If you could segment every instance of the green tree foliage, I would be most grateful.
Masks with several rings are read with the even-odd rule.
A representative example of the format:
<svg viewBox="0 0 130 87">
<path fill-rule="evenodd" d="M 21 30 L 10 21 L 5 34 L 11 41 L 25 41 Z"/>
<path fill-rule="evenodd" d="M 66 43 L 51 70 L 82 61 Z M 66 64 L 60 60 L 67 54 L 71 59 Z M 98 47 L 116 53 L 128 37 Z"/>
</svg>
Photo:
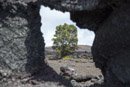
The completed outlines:
<svg viewBox="0 0 130 87">
<path fill-rule="evenodd" d="M 73 25 L 69 25 L 65 23 L 64 25 L 60 25 L 56 27 L 56 29 L 54 37 L 52 40 L 53 40 L 53 44 L 52 48 L 55 50 L 56 50 L 57 55 L 60 59 L 61 58 L 72 53 L 76 50 L 77 46 L 78 39 L 77 36 L 77 28 Z"/>
</svg>

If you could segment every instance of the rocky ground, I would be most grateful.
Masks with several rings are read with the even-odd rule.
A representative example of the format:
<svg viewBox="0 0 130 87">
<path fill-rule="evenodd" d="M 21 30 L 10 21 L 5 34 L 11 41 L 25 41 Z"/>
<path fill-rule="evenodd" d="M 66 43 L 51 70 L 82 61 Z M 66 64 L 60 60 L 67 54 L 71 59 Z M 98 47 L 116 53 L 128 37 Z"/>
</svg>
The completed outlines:
<svg viewBox="0 0 130 87">
<path fill-rule="evenodd" d="M 82 83 L 82 81 L 78 82 L 72 79 L 67 79 L 60 75 L 60 67 L 64 66 L 68 66 L 76 70 L 77 75 L 80 75 L 84 77 L 85 76 L 90 76 L 99 77 L 97 76 L 101 75 L 101 71 L 97 68 L 96 69 L 94 63 L 92 59 L 74 59 L 62 60 L 64 59 L 56 60 L 50 60 L 46 59 L 46 61 L 49 66 L 45 66 L 47 67 L 51 67 L 46 70 L 45 69 L 46 73 L 42 73 L 34 77 L 29 76 L 25 76 L 25 78 L 17 77 L 16 75 L 12 77 L 8 76 L 5 72 L 5 76 L 3 75 L 4 76 L 0 81 L 0 87 L 102 87 L 100 86 L 95 86 L 93 84 L 95 83 L 93 79 L 87 81 L 83 81 Z M 94 86 L 89 86 L 92 85 Z"/>
<path fill-rule="evenodd" d="M 94 63 L 92 59 L 84 59 L 80 58 L 82 59 L 70 59 L 66 60 L 62 59 L 58 60 L 48 60 L 47 58 L 48 65 L 54 69 L 57 73 L 58 74 L 60 74 L 61 70 L 60 72 L 60 67 L 65 66 L 67 66 L 73 68 L 78 76 L 86 77 L 90 77 L 90 78 L 102 76 L 101 71 L 97 68 L 96 68 Z M 95 84 L 91 81 L 93 80 L 88 80 L 84 81 L 85 80 L 76 83 L 79 85 L 80 83 L 80 86 L 75 86 L 73 87 L 80 87 L 81 86 L 82 87 L 87 87 L 91 85 L 91 84 Z M 103 77 L 102 77 L 98 79 L 103 79 Z"/>
<path fill-rule="evenodd" d="M 98 68 L 95 67 L 95 62 L 94 64 L 93 59 L 91 53 L 91 46 L 83 45 L 79 45 L 78 48 L 75 53 L 70 56 L 66 58 L 66 57 L 62 59 L 55 59 L 58 58 L 54 55 L 56 54 L 54 50 L 50 47 L 46 47 L 46 61 L 49 66 L 52 67 L 55 72 L 59 75 L 61 74 L 61 72 L 60 68 L 63 67 L 68 67 L 74 69 L 76 73 L 76 76 L 71 76 L 73 77 L 69 76 L 73 79 L 70 80 L 69 78 L 70 82 L 73 80 L 75 80 L 75 83 L 76 81 L 78 85 L 81 84 L 80 86 L 76 86 L 72 85 L 75 87 L 89 87 L 90 85 L 96 83 L 92 81 L 93 79 L 94 78 L 98 78 L 99 81 L 99 79 L 101 80 L 97 83 L 101 83 L 103 79 L 101 72 Z M 67 71 L 67 73 L 71 74 L 71 72 Z M 88 80 L 86 79 L 91 78 Z M 94 79 L 96 80 L 98 79 Z"/>
<path fill-rule="evenodd" d="M 16 75 L 10 75 L 10 74 L 7 70 L 7 72 L 0 71 L 0 87 L 101 87 L 101 85 L 99 86 L 92 85 L 95 84 L 100 84 L 102 82 L 103 78 L 101 74 L 101 71 L 97 68 L 96 68 L 91 55 L 90 56 L 91 51 L 89 46 L 79 46 L 79 48 L 77 52 L 78 57 L 74 55 L 72 55 L 72 57 L 75 56 L 74 58 L 64 59 L 56 59 L 55 60 L 54 56 L 55 58 L 54 53 L 50 47 L 49 47 L 46 49 L 48 53 L 46 55 L 46 60 L 45 58 L 46 64 L 47 65 L 42 67 L 47 67 L 42 69 L 44 70 L 39 70 L 40 73 L 39 73 L 35 75 Z M 74 69 L 76 73 L 76 77 L 66 78 L 62 75 L 61 74 L 60 68 L 65 66 L 69 67 L 73 69 Z M 50 53 L 51 55 L 53 59 L 50 59 Z M 87 48 L 87 50 L 85 50 L 83 49 Z M 78 81 L 77 79 L 78 76 Z M 80 77 L 80 82 L 79 80 Z M 85 53 L 83 52 L 85 51 Z M 87 77 L 87 81 L 86 79 Z M 76 57 L 78 58 L 75 58 Z M 82 58 L 79 58 L 80 57 Z"/>
<path fill-rule="evenodd" d="M 77 74 L 82 75 L 92 75 L 97 76 L 101 74 L 101 71 L 97 68 L 96 68 L 92 59 L 69 59 L 67 60 L 61 59 L 59 60 L 47 60 L 48 63 L 50 67 L 52 67 L 59 75 L 60 71 L 60 67 L 63 66 L 69 66 L 75 69 L 77 73 Z"/>
</svg>

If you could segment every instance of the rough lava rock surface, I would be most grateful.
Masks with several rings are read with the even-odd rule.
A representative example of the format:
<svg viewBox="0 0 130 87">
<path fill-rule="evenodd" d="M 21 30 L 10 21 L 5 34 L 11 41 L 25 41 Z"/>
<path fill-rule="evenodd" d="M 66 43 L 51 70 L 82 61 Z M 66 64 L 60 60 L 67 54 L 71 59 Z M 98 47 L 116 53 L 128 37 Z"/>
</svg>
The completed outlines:
<svg viewBox="0 0 130 87">
<path fill-rule="evenodd" d="M 38 3 L 27 0 L 1 0 L 0 3 L 0 69 L 5 70 L 10 70 L 14 72 L 23 72 L 27 71 L 32 73 L 35 71 L 39 70 L 44 64 L 44 41 L 42 37 L 42 33 L 40 31 L 41 22 L 40 21 L 41 19 L 39 14 L 40 6 Z"/>
<path fill-rule="evenodd" d="M 10 74 L 17 73 L 29 73 L 34 74 L 38 73 L 39 70 L 43 70 L 47 68 L 44 60 L 44 41 L 42 37 L 42 33 L 40 31 L 41 22 L 40 21 L 41 19 L 39 14 L 40 6 L 41 5 L 49 6 L 50 8 L 60 10 L 64 12 L 65 11 L 69 11 L 71 15 L 71 20 L 75 21 L 78 26 L 82 28 L 87 28 L 95 32 L 95 38 L 92 49 L 92 52 L 96 66 L 100 68 L 101 69 L 105 79 L 104 83 L 106 87 L 129 87 L 130 85 L 130 62 L 130 25 L 130 1 L 128 0 L 0 0 L 0 70 L 2 70 L 0 73 L 4 71 L 13 72 Z"/>
</svg>

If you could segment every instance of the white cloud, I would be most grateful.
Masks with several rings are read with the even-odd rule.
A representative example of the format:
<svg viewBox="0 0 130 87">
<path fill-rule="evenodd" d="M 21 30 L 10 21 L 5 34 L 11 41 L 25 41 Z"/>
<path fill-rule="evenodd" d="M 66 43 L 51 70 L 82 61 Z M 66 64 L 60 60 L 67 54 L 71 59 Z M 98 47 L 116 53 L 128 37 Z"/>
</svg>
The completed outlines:
<svg viewBox="0 0 130 87">
<path fill-rule="evenodd" d="M 70 16 L 69 12 L 62 13 L 62 12 L 55 10 L 49 10 L 51 9 L 47 7 L 41 6 L 40 14 L 42 18 L 41 23 L 42 21 L 42 25 L 41 30 L 43 34 L 45 40 L 46 46 L 52 46 L 53 43 L 51 39 L 52 39 L 55 32 L 55 27 L 58 25 L 64 24 L 65 23 L 70 24 L 74 24 L 76 27 L 76 24 L 70 20 Z M 79 29 L 77 26 L 78 30 L 78 44 L 83 45 L 92 45 L 94 37 L 94 33 L 86 29 Z"/>
</svg>

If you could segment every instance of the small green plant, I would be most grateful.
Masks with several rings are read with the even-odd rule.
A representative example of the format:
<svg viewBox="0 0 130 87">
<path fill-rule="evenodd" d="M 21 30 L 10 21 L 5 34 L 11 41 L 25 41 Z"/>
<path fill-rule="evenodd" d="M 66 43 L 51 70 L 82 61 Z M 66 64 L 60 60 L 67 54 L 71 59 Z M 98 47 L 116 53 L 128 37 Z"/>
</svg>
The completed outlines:
<svg viewBox="0 0 130 87">
<path fill-rule="evenodd" d="M 64 55 L 63 60 L 69 60 L 73 58 L 70 56 L 65 56 Z"/>
</svg>

